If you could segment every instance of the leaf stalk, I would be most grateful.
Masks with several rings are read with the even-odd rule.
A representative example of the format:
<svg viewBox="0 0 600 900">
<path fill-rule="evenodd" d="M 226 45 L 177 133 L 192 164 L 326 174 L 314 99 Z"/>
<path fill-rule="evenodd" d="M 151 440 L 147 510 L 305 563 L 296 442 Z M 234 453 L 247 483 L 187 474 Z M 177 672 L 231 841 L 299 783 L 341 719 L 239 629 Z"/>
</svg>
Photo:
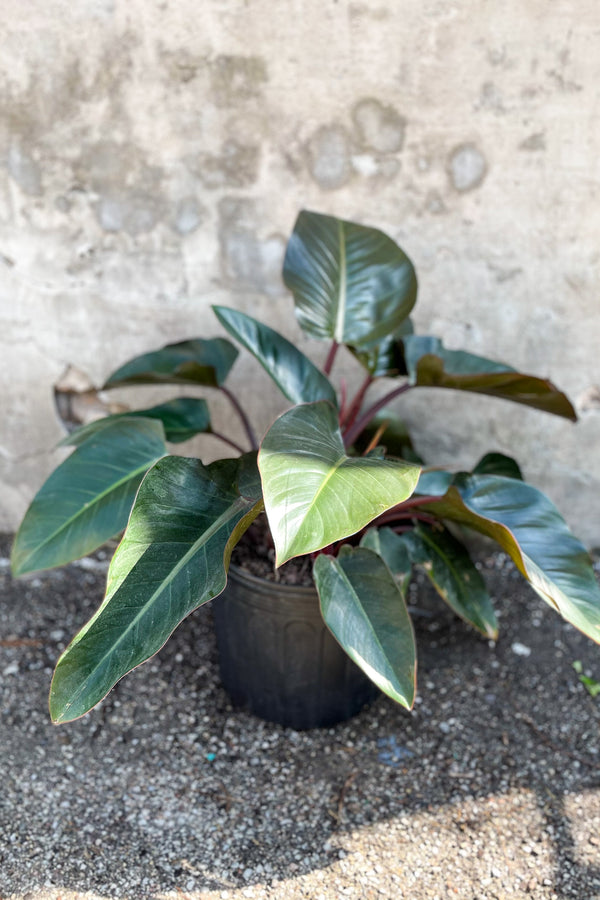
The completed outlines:
<svg viewBox="0 0 600 900">
<path fill-rule="evenodd" d="M 229 400 L 235 410 L 241 421 L 245 430 L 253 450 L 258 450 L 258 442 L 255 433 L 249 420 L 237 399 L 224 385 L 220 385 L 220 389 Z"/>
<path fill-rule="evenodd" d="M 397 397 L 411 389 L 414 386 L 407 383 L 389 392 L 377 401 L 355 420 L 353 424 L 349 427 L 344 435 L 344 444 L 346 447 L 350 446 L 379 411 L 384 408 L 387 404 Z"/>
</svg>

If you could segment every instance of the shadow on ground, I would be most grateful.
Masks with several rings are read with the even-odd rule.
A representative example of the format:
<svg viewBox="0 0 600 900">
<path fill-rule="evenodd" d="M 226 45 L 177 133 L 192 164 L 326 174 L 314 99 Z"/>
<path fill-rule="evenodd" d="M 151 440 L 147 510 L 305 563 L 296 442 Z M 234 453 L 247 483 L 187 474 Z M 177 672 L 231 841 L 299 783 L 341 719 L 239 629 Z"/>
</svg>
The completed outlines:
<svg viewBox="0 0 600 900">
<path fill-rule="evenodd" d="M 158 656 L 124 680 L 99 709 L 74 724 L 55 728 L 49 723 L 46 701 L 52 666 L 68 638 L 99 604 L 104 588 L 104 561 L 96 559 L 14 583 L 7 572 L 8 538 L 0 542 L 0 753 L 4 788 L 0 803 L 0 897 L 68 897 L 68 891 L 98 897 L 316 897 L 497 898 L 526 896 L 588 900 L 600 896 L 600 699 L 589 696 L 571 665 L 576 660 L 600 678 L 599 649 L 561 621 L 523 583 L 503 557 L 481 558 L 502 624 L 500 642 L 490 647 L 428 595 L 422 605 L 436 615 L 417 617 L 420 698 L 411 715 L 383 697 L 352 721 L 336 728 L 302 734 L 281 729 L 232 710 L 219 684 L 210 608 L 199 609 L 180 628 Z"/>
</svg>

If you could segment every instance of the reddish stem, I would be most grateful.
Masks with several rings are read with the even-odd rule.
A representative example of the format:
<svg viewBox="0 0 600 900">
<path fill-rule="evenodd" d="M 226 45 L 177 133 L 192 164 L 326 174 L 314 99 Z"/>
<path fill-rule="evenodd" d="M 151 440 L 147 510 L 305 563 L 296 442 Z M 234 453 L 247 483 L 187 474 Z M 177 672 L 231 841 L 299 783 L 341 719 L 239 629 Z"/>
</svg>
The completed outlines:
<svg viewBox="0 0 600 900">
<path fill-rule="evenodd" d="M 331 345 L 325 362 L 323 371 L 326 375 L 330 375 L 339 345 L 334 339 Z"/>
<path fill-rule="evenodd" d="M 424 521 L 438 521 L 425 512 L 412 512 L 422 506 L 439 501 L 442 497 L 431 495 L 424 495 L 420 497 L 414 497 L 396 506 L 384 513 L 375 520 L 372 525 L 379 526 L 398 521 L 399 519 L 410 518 L 418 519 Z"/>
<path fill-rule="evenodd" d="M 437 502 L 444 498 L 439 495 L 421 495 L 414 497 L 414 496 L 393 508 L 397 512 L 403 511 L 407 509 L 415 508 L 432 503 Z"/>
<path fill-rule="evenodd" d="M 347 386 L 346 381 L 343 377 L 340 381 L 340 408 L 339 415 L 340 423 L 345 418 L 346 414 L 347 390 Z"/>
<path fill-rule="evenodd" d="M 404 520 L 413 520 L 420 521 L 431 524 L 438 521 L 435 517 L 423 513 L 414 512 L 404 515 L 396 515 L 392 516 L 385 515 L 371 523 L 376 527 L 380 527 Z"/>
<path fill-rule="evenodd" d="M 351 428 L 361 408 L 365 395 L 373 380 L 373 376 L 368 374 L 349 407 L 343 419 L 340 420 L 340 424 L 349 428 Z"/>
<path fill-rule="evenodd" d="M 344 443 L 346 447 L 351 446 L 356 439 L 378 412 L 394 399 L 412 388 L 411 384 L 403 384 L 402 386 L 388 393 L 370 407 L 349 427 L 344 436 Z"/>
<path fill-rule="evenodd" d="M 221 385 L 220 387 L 221 391 L 225 394 L 231 403 L 239 417 L 243 425 L 253 450 L 258 449 L 258 443 L 252 427 L 247 416 L 236 398 L 225 386 Z"/>
<path fill-rule="evenodd" d="M 223 434 L 214 430 L 210 430 L 210 434 L 227 444 L 242 454 L 246 452 L 245 448 L 235 442 Z"/>
</svg>

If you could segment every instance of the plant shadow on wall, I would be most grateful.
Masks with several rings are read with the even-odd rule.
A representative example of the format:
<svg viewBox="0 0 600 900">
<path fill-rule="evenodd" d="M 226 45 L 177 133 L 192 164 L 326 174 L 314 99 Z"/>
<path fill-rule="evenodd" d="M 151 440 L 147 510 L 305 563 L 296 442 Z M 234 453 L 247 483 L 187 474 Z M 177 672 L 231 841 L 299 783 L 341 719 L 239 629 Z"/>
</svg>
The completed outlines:
<svg viewBox="0 0 600 900">
<path fill-rule="evenodd" d="M 404 252 L 382 231 L 304 210 L 299 216 L 285 252 L 284 280 L 294 296 L 296 317 L 308 336 L 329 341 L 330 349 L 322 371 L 282 335 L 244 313 L 225 307 L 212 307 L 223 329 L 262 364 L 290 404 L 259 441 L 243 408 L 225 383 L 239 351 L 228 338 L 195 338 L 138 356 L 111 374 L 103 388 L 145 384 L 195 385 L 223 391 L 244 426 L 248 447 L 240 446 L 227 435 L 216 435 L 240 455 L 205 465 L 199 460 L 169 454 L 167 444 L 212 431 L 206 400 L 182 397 L 149 409 L 108 416 L 72 432 L 64 442 L 76 447 L 35 496 L 15 539 L 11 561 L 16 574 L 59 565 L 84 555 L 126 529 L 110 565 L 105 600 L 59 659 L 51 685 L 50 710 L 53 722 L 66 722 L 86 714 L 126 674 L 156 653 L 186 616 L 225 589 L 233 549 L 265 515 L 278 568 L 299 559 L 311 562 L 323 626 L 362 674 L 396 702 L 411 709 L 416 695 L 416 643 L 406 598 L 413 567 L 422 568 L 453 612 L 490 640 L 498 635 L 497 617 L 484 581 L 461 539 L 465 529 L 495 540 L 542 599 L 588 637 L 600 642 L 600 593 L 589 557 L 548 498 L 523 480 L 516 461 L 498 453 L 487 454 L 470 472 L 455 473 L 426 466 L 414 453 L 406 427 L 389 405 L 408 391 L 431 386 L 490 395 L 573 420 L 577 417 L 568 398 L 549 381 L 466 352 L 446 349 L 439 338 L 414 334 L 409 316 L 416 301 L 417 283 L 413 265 Z M 342 348 L 361 364 L 365 377 L 356 389 L 335 391 L 328 377 Z M 272 669 L 260 669 L 267 686 L 285 682 L 291 659 L 274 648 Z M 373 400 L 372 387 L 380 381 L 388 390 Z M 248 652 L 243 632 L 233 656 Z M 301 715 L 295 728 L 320 724 Z M 265 616 L 264 634 L 275 635 Z M 268 653 L 265 646 L 258 652 L 260 664 Z"/>
</svg>

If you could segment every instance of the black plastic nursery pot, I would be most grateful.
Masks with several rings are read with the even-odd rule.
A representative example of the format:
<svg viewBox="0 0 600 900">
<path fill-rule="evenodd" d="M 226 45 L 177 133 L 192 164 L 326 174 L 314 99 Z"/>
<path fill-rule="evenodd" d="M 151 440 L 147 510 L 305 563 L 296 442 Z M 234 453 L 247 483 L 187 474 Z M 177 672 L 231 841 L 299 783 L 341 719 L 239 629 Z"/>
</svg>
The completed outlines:
<svg viewBox="0 0 600 900">
<path fill-rule="evenodd" d="M 349 658 L 325 626 L 320 613 L 318 596 L 315 588 L 281 584 L 259 578 L 232 564 L 226 591 L 213 602 L 213 609 L 222 682 L 234 705 L 269 721 L 298 730 L 330 726 L 354 716 L 379 694 L 379 690 Z"/>
</svg>

